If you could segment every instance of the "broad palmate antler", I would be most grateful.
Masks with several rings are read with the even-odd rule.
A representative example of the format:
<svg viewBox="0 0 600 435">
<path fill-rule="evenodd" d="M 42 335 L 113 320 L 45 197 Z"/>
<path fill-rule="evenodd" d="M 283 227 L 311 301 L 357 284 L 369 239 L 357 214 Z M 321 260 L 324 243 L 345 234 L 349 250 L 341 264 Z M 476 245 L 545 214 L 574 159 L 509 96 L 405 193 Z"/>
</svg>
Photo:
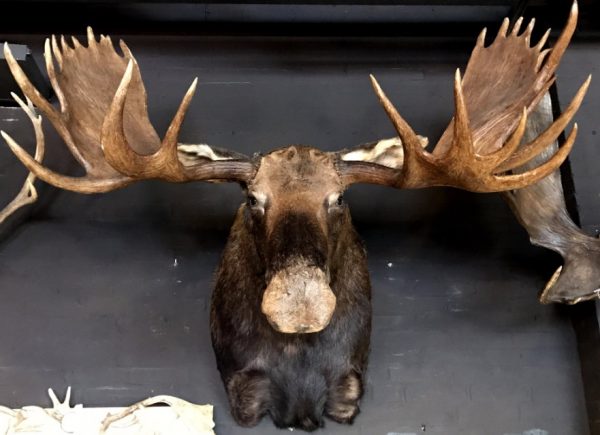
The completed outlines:
<svg viewBox="0 0 600 435">
<path fill-rule="evenodd" d="M 600 240 L 583 232 L 571 219 L 567 212 L 559 170 L 554 170 L 563 159 L 575 140 L 576 126 L 559 150 L 556 140 L 579 107 L 589 84 L 589 77 L 560 117 L 553 120 L 552 107 L 547 89 L 554 79 L 554 72 L 575 28 L 578 12 L 574 2 L 566 27 L 552 50 L 543 48 L 548 36 L 548 31 L 533 48 L 529 45 L 534 22 L 530 22 L 523 34 L 519 35 L 522 19 L 518 20 L 508 35 L 509 21 L 505 20 L 494 42 L 488 48 L 484 47 L 485 32 L 480 36 L 469 62 L 464 80 L 457 75 L 455 83 L 457 114 L 431 154 L 420 149 L 427 141 L 420 137 L 418 147 L 411 131 L 374 81 L 375 88 L 406 144 L 398 138 L 383 140 L 340 153 L 341 166 L 347 170 L 348 180 L 385 184 L 397 187 L 421 187 L 429 184 L 444 184 L 479 191 L 498 189 L 509 185 L 522 188 L 502 193 L 528 234 L 532 243 L 558 252 L 564 259 L 564 265 L 559 267 L 540 295 L 540 302 L 576 303 L 600 297 Z M 471 132 L 459 125 L 466 125 L 465 106 L 469 109 Z M 550 171 L 550 175 L 528 186 L 523 185 L 542 177 Z"/>
<path fill-rule="evenodd" d="M 71 177 L 59 174 L 43 166 L 23 149 L 4 131 L 2 135 L 21 162 L 37 177 L 57 187 L 83 193 L 105 192 L 123 187 L 140 179 L 162 179 L 173 182 L 202 181 L 234 181 L 245 182 L 256 170 L 248 158 L 239 154 L 205 147 L 204 154 L 202 146 L 193 146 L 197 159 L 187 159 L 182 154 L 190 151 L 186 145 L 178 151 L 178 135 L 188 107 L 195 91 L 197 80 L 193 82 L 184 97 L 162 141 L 158 137 L 148 118 L 146 93 L 137 63 L 127 46 L 121 41 L 122 56 L 116 52 L 110 38 L 102 35 L 98 41 L 89 27 L 87 48 L 73 37 L 73 48 L 62 38 L 58 42 L 55 37 L 46 40 L 44 56 L 49 77 L 60 104 L 60 110 L 53 107 L 34 87 L 13 57 L 8 44 L 4 44 L 4 52 L 11 71 L 22 91 L 49 120 L 66 144 L 73 156 L 85 168 L 85 177 Z M 43 149 L 44 136 L 40 126 L 34 125 L 36 129 L 37 149 Z"/>
<path fill-rule="evenodd" d="M 590 83 L 590 77 L 585 81 L 561 117 L 528 144 L 520 146 L 527 122 L 527 115 L 533 110 L 555 80 L 554 73 L 575 29 L 578 12 L 575 2 L 566 27 L 552 50 L 543 49 L 549 32 L 534 46 L 530 45 L 534 20 L 519 34 L 523 19 L 519 19 L 508 34 L 509 20 L 505 19 L 494 41 L 489 47 L 485 47 L 485 28 L 479 37 L 468 64 L 463 79 L 457 69 L 454 82 L 455 116 L 431 153 L 423 148 L 422 140 L 401 116 L 382 90 L 375 78 L 371 76 L 375 91 L 398 133 L 401 161 L 389 166 L 373 163 L 374 159 L 359 159 L 356 152 L 341 153 L 340 169 L 347 185 L 360 182 L 386 185 L 398 188 L 419 188 L 431 186 L 451 186 L 475 192 L 494 192 L 518 189 L 539 181 L 557 169 L 567 157 L 575 141 L 578 128 L 575 124 L 564 144 L 551 159 L 523 173 L 508 173 L 534 158 L 554 142 L 572 118 L 579 107 Z"/>
</svg>

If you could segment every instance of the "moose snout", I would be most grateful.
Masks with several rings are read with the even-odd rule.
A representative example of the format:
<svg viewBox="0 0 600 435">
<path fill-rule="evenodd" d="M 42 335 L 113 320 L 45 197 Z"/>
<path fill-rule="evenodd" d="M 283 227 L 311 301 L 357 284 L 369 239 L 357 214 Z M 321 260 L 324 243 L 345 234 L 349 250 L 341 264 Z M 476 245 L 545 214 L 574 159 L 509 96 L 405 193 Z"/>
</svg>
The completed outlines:
<svg viewBox="0 0 600 435">
<path fill-rule="evenodd" d="M 277 272 L 272 276 L 263 295 L 261 309 L 274 329 L 283 333 L 312 333 L 321 331 L 328 325 L 335 309 L 336 299 L 329 285 L 328 275 L 321 269 L 317 267 L 300 264 L 288 267 Z"/>
</svg>

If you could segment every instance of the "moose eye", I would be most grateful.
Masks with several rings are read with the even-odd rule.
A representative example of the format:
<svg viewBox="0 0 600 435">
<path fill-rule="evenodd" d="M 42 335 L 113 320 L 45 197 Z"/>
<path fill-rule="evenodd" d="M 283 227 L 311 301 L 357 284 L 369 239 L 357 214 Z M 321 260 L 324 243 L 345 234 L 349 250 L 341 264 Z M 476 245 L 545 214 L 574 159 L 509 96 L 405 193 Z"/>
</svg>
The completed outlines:
<svg viewBox="0 0 600 435">
<path fill-rule="evenodd" d="M 335 213 L 339 212 L 345 203 L 344 198 L 342 193 L 331 193 L 327 198 L 325 202 L 325 206 L 330 212 Z"/>
<path fill-rule="evenodd" d="M 258 204 L 258 200 L 253 196 L 252 195 L 248 195 L 247 198 L 247 205 L 253 207 L 254 207 Z"/>
</svg>

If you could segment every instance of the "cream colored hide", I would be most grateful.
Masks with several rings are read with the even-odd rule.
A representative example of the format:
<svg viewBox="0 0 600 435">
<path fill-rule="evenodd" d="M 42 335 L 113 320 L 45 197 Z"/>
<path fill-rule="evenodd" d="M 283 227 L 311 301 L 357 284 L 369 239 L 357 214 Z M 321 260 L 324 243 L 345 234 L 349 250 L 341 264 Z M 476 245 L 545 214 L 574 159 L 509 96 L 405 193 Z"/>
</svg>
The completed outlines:
<svg viewBox="0 0 600 435">
<path fill-rule="evenodd" d="M 65 434 L 88 435 L 161 435 L 214 435 L 213 409 L 212 405 L 198 405 L 170 396 L 160 396 L 152 397 L 126 408 L 84 408 L 80 405 L 70 408 L 70 386 L 63 403 L 58 400 L 52 389 L 48 391 L 54 407 L 47 409 L 35 406 L 27 406 L 15 410 L 0 406 L 0 434 L 7 435 L 61 435 Z M 164 407 L 150 406 L 157 404 L 169 405 Z"/>
<path fill-rule="evenodd" d="M 399 137 L 384 139 L 354 148 L 350 151 L 340 153 L 341 159 L 345 161 L 360 161 L 374 163 L 394 169 L 401 168 L 404 160 L 404 154 L 401 141 Z M 428 138 L 418 135 L 419 141 L 424 149 L 428 144 Z"/>
</svg>

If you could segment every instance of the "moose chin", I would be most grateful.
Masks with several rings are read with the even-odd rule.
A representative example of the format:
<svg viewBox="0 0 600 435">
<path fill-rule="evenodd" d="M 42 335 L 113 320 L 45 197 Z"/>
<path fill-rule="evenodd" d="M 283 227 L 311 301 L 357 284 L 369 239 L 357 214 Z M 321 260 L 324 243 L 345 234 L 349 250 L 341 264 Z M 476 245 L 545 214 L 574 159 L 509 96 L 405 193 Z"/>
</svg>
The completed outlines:
<svg viewBox="0 0 600 435">
<path fill-rule="evenodd" d="M 454 81 L 455 113 L 438 142 L 428 152 L 427 141 L 412 131 L 372 76 L 373 88 L 399 136 L 335 153 L 304 146 L 290 146 L 252 157 L 203 144 L 183 144 L 177 138 L 196 87 L 196 79 L 185 95 L 162 141 L 148 119 L 145 90 L 138 65 L 127 46 L 121 41 L 122 54 L 117 53 L 109 37 L 96 37 L 89 28 L 87 45 L 53 38 L 46 41 L 45 56 L 48 74 L 61 107 L 55 109 L 31 84 L 5 44 L 4 53 L 10 68 L 28 103 L 14 96 L 31 120 L 36 133 L 36 153 L 34 158 L 3 131 L 2 136 L 30 173 L 26 186 L 10 210 L 35 199 L 32 181 L 35 176 L 57 187 L 81 193 L 108 192 L 148 178 L 176 182 L 207 181 L 240 183 L 246 198 L 238 210 L 217 272 L 210 313 L 210 328 L 217 364 L 227 393 L 233 418 L 242 426 L 254 426 L 267 414 L 277 426 L 314 430 L 324 425 L 324 416 L 340 423 L 352 423 L 359 411 L 369 351 L 371 324 L 371 291 L 365 251 L 351 221 L 342 193 L 353 183 L 372 183 L 399 189 L 449 186 L 475 192 L 506 192 L 512 198 L 554 173 L 568 156 L 576 137 L 576 126 L 559 149 L 553 143 L 578 110 L 590 80 L 585 82 L 563 114 L 538 136 L 525 135 L 529 115 L 555 80 L 555 71 L 573 33 L 577 16 L 576 3 L 564 31 L 552 50 L 544 50 L 545 38 L 531 47 L 532 22 L 519 34 L 522 20 L 516 21 L 511 32 L 506 19 L 493 43 L 485 47 L 485 31 L 480 35 L 463 77 L 457 70 Z M 86 173 L 83 177 L 64 176 L 42 166 L 44 135 L 34 104 L 49 120 Z M 553 224 L 553 215 L 544 212 L 545 198 L 532 193 L 537 199 L 511 202 L 532 235 Z"/>
</svg>

